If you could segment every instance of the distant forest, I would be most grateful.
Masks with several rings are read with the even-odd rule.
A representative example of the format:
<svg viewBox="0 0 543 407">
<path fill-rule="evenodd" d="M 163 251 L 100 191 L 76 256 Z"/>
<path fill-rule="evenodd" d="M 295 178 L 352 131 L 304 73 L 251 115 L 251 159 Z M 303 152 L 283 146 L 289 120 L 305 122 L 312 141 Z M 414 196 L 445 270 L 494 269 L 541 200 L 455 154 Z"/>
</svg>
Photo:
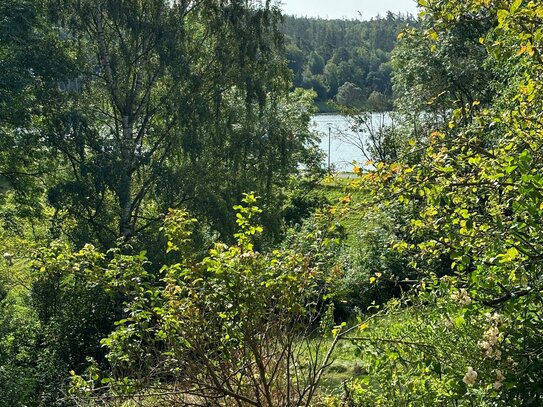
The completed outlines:
<svg viewBox="0 0 543 407">
<path fill-rule="evenodd" d="M 294 73 L 294 86 L 309 89 L 314 89 L 317 94 L 317 103 L 322 107 L 326 101 L 332 100 L 346 106 L 390 108 L 393 93 L 391 79 L 392 69 L 390 59 L 397 40 L 398 33 L 407 25 L 416 25 L 416 20 L 409 14 L 394 14 L 390 12 L 385 16 L 368 21 L 350 20 L 328 20 L 285 16 L 282 28 L 286 43 L 285 52 L 289 67 Z"/>
</svg>

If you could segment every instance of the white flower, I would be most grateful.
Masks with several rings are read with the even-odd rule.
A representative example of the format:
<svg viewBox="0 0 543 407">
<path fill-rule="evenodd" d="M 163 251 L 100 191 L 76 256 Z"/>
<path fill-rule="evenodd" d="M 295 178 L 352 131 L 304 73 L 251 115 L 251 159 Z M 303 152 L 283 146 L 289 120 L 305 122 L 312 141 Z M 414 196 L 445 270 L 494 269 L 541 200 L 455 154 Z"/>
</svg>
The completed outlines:
<svg viewBox="0 0 543 407">
<path fill-rule="evenodd" d="M 476 381 L 477 377 L 477 373 L 472 367 L 468 367 L 467 373 L 465 374 L 463 378 L 463 382 L 468 385 L 473 385 Z"/>
<path fill-rule="evenodd" d="M 453 292 L 451 295 L 451 299 L 457 302 L 461 305 L 468 305 L 471 303 L 471 299 L 466 289 L 462 288 L 457 292 Z"/>
<path fill-rule="evenodd" d="M 507 362 L 511 367 L 512 370 L 516 370 L 518 366 L 518 363 L 514 361 L 514 359 L 510 356 L 508 356 L 507 361 Z"/>
<path fill-rule="evenodd" d="M 489 342 L 485 341 L 481 341 L 480 343 L 479 341 L 479 345 L 485 353 L 489 351 L 491 348 L 491 346 Z"/>
<path fill-rule="evenodd" d="M 499 325 L 501 322 L 501 316 L 496 312 L 494 312 L 491 316 L 489 321 L 495 325 Z"/>
<path fill-rule="evenodd" d="M 490 327 L 485 333 L 487 340 L 490 344 L 491 346 L 495 346 L 498 342 L 499 336 L 499 329 L 496 327 Z"/>
<path fill-rule="evenodd" d="M 6 263 L 10 266 L 13 264 L 13 254 L 8 252 L 6 252 L 3 254 L 3 258 Z"/>
<path fill-rule="evenodd" d="M 499 341 L 503 336 L 498 328 L 500 316 L 496 313 L 492 314 L 486 314 L 487 318 L 494 324 L 485 331 L 483 337 L 483 341 L 479 341 L 479 345 L 482 349 L 485 355 L 485 357 L 489 358 L 493 357 L 497 360 L 501 360 L 502 352 L 498 349 L 500 345 Z"/>
<path fill-rule="evenodd" d="M 496 375 L 496 381 L 493 385 L 494 389 L 499 390 L 503 385 L 504 380 L 505 382 L 505 377 L 501 371 L 499 370 L 497 370 L 495 371 Z"/>
</svg>

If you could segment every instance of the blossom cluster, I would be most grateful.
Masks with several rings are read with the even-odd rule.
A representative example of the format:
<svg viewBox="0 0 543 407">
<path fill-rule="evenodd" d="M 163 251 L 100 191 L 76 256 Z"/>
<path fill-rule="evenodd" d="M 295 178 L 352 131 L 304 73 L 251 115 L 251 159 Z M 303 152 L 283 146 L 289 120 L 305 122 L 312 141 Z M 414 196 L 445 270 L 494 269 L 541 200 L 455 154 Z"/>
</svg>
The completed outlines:
<svg viewBox="0 0 543 407">
<path fill-rule="evenodd" d="M 505 377 L 501 371 L 502 370 L 497 369 L 496 371 L 495 369 L 496 376 L 496 380 L 494 384 L 493 385 L 494 389 L 499 390 L 503 385 L 504 380 L 505 382 Z"/>
<path fill-rule="evenodd" d="M 468 385 L 472 385 L 475 384 L 477 377 L 477 373 L 472 367 L 468 367 L 468 369 L 466 373 L 463 378 L 463 382 Z"/>
<path fill-rule="evenodd" d="M 479 344 L 479 345 L 483 351 L 486 358 L 493 358 L 497 360 L 501 360 L 501 356 L 502 354 L 499 348 L 502 335 L 500 332 L 499 327 L 501 323 L 501 319 L 499 314 L 496 313 L 492 314 L 486 314 L 487 320 L 491 323 L 491 327 L 486 330 L 483 336 L 483 340 Z"/>
<path fill-rule="evenodd" d="M 453 292 L 451 295 L 451 299 L 456 302 L 463 306 L 467 306 L 471 303 L 471 299 L 466 289 L 462 288 L 457 291 Z"/>
</svg>

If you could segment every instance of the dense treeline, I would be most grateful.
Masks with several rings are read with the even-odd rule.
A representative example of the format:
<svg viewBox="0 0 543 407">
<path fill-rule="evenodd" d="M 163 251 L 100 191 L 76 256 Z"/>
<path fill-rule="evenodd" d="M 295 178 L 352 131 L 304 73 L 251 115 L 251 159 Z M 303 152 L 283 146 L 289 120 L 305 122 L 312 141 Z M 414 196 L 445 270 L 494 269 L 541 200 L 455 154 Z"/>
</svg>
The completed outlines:
<svg viewBox="0 0 543 407">
<path fill-rule="evenodd" d="M 379 17 L 369 21 L 349 20 L 330 20 L 285 16 L 281 28 L 286 37 L 286 46 L 285 53 L 289 67 L 294 73 L 294 86 L 309 89 L 314 89 L 317 93 L 317 100 L 323 102 L 330 100 L 337 101 L 345 105 L 364 105 L 373 92 L 384 95 L 388 101 L 388 107 L 393 94 L 391 77 L 393 72 L 390 62 L 391 53 L 395 46 L 398 34 L 408 25 L 414 25 L 416 21 L 413 16 L 389 13 L 384 17 Z"/>
</svg>

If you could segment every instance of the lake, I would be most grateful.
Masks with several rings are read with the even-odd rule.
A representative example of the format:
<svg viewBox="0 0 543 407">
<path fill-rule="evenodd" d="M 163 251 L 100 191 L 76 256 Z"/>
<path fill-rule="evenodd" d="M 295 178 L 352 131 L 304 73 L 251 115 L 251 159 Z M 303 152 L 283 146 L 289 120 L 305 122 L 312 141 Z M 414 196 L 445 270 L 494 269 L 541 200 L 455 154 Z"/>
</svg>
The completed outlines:
<svg viewBox="0 0 543 407">
<path fill-rule="evenodd" d="M 326 167 L 328 163 L 329 139 L 328 135 L 330 131 L 330 161 L 332 168 L 339 172 L 351 172 L 353 167 L 353 162 L 364 163 L 368 160 L 363 154 L 360 148 L 344 140 L 340 134 L 353 134 L 350 128 L 348 120 L 343 116 L 335 114 L 318 114 L 313 117 L 313 128 L 322 135 L 320 144 L 320 148 L 325 152 L 326 156 L 324 163 Z M 381 114 L 373 114 L 372 119 L 376 124 L 381 118 Z M 391 120 L 387 117 L 386 121 Z"/>
</svg>

